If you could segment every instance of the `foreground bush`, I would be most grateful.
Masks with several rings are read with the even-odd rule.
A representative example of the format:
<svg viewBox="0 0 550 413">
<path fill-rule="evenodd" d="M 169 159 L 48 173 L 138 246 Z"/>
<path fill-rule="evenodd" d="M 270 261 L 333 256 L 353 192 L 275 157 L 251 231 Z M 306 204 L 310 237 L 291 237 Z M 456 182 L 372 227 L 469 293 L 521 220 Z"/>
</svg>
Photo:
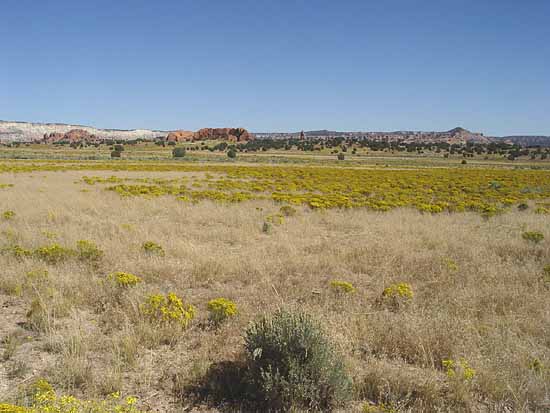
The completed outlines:
<svg viewBox="0 0 550 413">
<path fill-rule="evenodd" d="M 279 311 L 272 316 L 266 316 L 251 324 L 245 333 L 245 344 L 246 356 L 249 364 L 248 377 L 251 396 L 259 402 L 265 404 L 269 410 L 286 411 L 293 408 L 328 411 L 344 402 L 350 394 L 351 382 L 345 371 L 343 362 L 326 337 L 320 326 L 304 313 L 292 313 L 285 311 Z"/>
</svg>

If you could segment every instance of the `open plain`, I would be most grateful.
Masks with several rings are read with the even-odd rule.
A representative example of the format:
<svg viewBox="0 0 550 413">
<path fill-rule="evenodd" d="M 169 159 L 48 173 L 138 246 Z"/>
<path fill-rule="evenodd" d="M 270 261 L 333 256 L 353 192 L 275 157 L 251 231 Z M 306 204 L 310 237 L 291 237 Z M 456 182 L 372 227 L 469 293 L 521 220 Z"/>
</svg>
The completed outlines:
<svg viewBox="0 0 550 413">
<path fill-rule="evenodd" d="M 29 385 L 39 379 L 47 381 L 59 396 L 70 395 L 84 401 L 130 396 L 120 411 L 253 411 L 234 380 L 244 359 L 243 337 L 250 322 L 281 309 L 306 312 L 321 325 L 352 380 L 347 401 L 336 409 L 361 412 L 442 411 L 544 411 L 549 407 L 550 359 L 550 171 L 546 162 L 529 165 L 461 163 L 451 160 L 404 158 L 386 165 L 362 160 L 320 164 L 315 157 L 298 162 L 290 156 L 275 164 L 243 156 L 231 162 L 199 159 L 183 160 L 59 160 L 52 156 L 50 160 L 2 160 L 0 169 L 0 399 L 18 406 L 30 406 Z M 155 317 L 150 303 L 169 300 L 170 294 L 179 299 L 181 322 Z M 223 298 L 235 307 L 213 323 L 211 300 Z"/>
</svg>

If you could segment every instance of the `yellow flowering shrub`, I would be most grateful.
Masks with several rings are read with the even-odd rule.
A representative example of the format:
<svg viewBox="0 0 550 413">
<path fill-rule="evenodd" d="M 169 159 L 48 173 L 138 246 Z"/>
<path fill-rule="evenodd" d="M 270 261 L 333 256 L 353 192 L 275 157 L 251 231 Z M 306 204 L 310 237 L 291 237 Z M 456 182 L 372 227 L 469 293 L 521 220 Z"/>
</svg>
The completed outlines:
<svg viewBox="0 0 550 413">
<path fill-rule="evenodd" d="M 382 296 L 388 298 L 394 298 L 413 299 L 413 292 L 410 284 L 406 283 L 396 283 L 398 284 L 393 284 L 383 290 Z"/>
<path fill-rule="evenodd" d="M 486 216 L 490 216 L 530 200 L 544 200 L 550 197 L 550 172 L 543 170 L 467 169 L 440 168 L 435 169 L 370 169 L 335 167 L 299 166 L 267 166 L 172 164 L 99 164 L 63 165 L 55 168 L 68 169 L 123 170 L 201 172 L 216 173 L 208 178 L 199 177 L 174 179 L 144 178 L 125 178 L 106 188 L 125 196 L 140 196 L 153 197 L 170 195 L 187 202 L 210 200 L 218 202 L 241 202 L 252 199 L 269 199 L 289 205 L 306 205 L 314 209 L 364 207 L 379 211 L 402 207 L 410 207 L 429 213 L 476 211 Z M 88 177 L 85 182 L 92 184 L 106 184 L 108 179 Z M 10 165 L 10 169 L 25 169 L 22 165 L 18 166 Z M 542 204 L 539 208 L 550 209 L 550 205 Z"/>
<path fill-rule="evenodd" d="M 2 403 L 0 403 L 0 413 L 27 413 L 28 411 L 26 408 L 14 405 Z"/>
<path fill-rule="evenodd" d="M 338 280 L 334 280 L 330 281 L 330 286 L 332 290 L 338 293 L 343 293 L 348 294 L 355 293 L 356 291 L 355 287 L 349 282 Z"/>
<path fill-rule="evenodd" d="M 195 315 L 195 309 L 191 304 L 185 305 L 183 302 L 175 293 L 169 293 L 166 295 L 158 294 L 150 295 L 142 307 L 142 313 L 148 317 L 153 322 L 180 324 L 183 328 L 187 327 Z"/>
<path fill-rule="evenodd" d="M 118 286 L 126 288 L 128 287 L 132 287 L 142 282 L 141 278 L 133 274 L 119 271 L 107 275 L 107 278 L 112 282 Z"/>
<path fill-rule="evenodd" d="M 218 324 L 233 316 L 237 315 L 237 308 L 236 304 L 232 301 L 224 298 L 217 298 L 209 301 L 207 306 L 209 313 L 209 318 L 213 323 Z"/>
<path fill-rule="evenodd" d="M 377 300 L 378 304 L 386 305 L 396 309 L 408 304 L 411 302 L 414 295 L 410 284 L 402 282 L 390 285 L 384 289 L 381 295 Z"/>
<path fill-rule="evenodd" d="M 469 366 L 468 362 L 464 358 L 457 361 L 451 359 L 447 359 L 442 361 L 442 365 L 446 372 L 447 376 L 451 378 L 456 377 L 461 379 L 466 382 L 471 382 L 475 376 L 475 370 Z"/>
<path fill-rule="evenodd" d="M 103 400 L 84 400 L 68 395 L 58 395 L 47 381 L 40 379 L 32 387 L 33 392 L 32 397 L 32 405 L 29 407 L 24 407 L 6 404 L 0 404 L 0 413 L 138 413 L 142 412 L 137 408 L 137 398 L 131 396 L 123 398 L 119 392 L 113 393 Z"/>
<path fill-rule="evenodd" d="M 12 256 L 17 259 L 21 259 L 31 257 L 34 253 L 30 250 L 20 246 L 21 245 L 14 244 L 16 245 L 11 245 L 4 247 L 0 250 L 2 253 L 11 255 Z"/>
<path fill-rule="evenodd" d="M 75 255 L 75 251 L 71 249 L 62 246 L 56 243 L 49 245 L 38 248 L 34 251 L 34 256 L 50 264 L 56 264 L 63 261 L 67 260 Z"/>
</svg>

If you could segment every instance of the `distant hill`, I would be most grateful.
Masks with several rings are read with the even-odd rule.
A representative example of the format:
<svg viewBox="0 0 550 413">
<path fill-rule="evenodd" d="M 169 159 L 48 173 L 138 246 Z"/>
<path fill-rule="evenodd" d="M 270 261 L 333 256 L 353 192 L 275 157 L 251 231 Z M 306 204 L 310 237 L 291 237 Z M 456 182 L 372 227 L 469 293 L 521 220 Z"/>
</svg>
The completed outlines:
<svg viewBox="0 0 550 413">
<path fill-rule="evenodd" d="M 523 146 L 533 146 L 550 147 L 550 136 L 525 136 L 519 135 L 521 136 L 509 136 L 499 137 L 495 139 L 504 141 L 509 142 Z"/>
</svg>

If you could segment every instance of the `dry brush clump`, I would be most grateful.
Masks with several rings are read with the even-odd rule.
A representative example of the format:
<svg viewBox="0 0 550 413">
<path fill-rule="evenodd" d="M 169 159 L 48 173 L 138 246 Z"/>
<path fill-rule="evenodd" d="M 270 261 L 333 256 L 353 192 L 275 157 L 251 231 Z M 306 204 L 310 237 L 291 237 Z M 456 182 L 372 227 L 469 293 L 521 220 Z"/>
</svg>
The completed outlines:
<svg viewBox="0 0 550 413">
<path fill-rule="evenodd" d="M 381 212 L 356 209 L 313 211 L 305 207 L 289 217 L 271 200 L 254 200 L 249 203 L 223 204 L 206 200 L 194 204 L 167 197 L 126 197 L 90 186 L 90 192 L 80 192 L 82 172 L 41 172 L 46 178 L 16 175 L 17 185 L 0 198 L 0 210 L 17 210 L 15 219 L 0 219 L 0 307 L 0 363 L 0 399 L 17 405 L 17 395 L 7 389 L 17 389 L 21 381 L 43 376 L 62 394 L 73 395 L 80 400 L 102 400 L 113 390 L 135 395 L 160 411 L 179 411 L 193 404 L 223 411 L 227 400 L 212 400 L 217 387 L 228 389 L 236 410 L 247 410 L 245 398 L 234 400 L 246 387 L 246 369 L 253 356 L 245 357 L 242 338 L 249 324 L 282 308 L 299 308 L 316 322 L 352 380 L 351 401 L 340 409 L 393 409 L 401 411 L 544 411 L 548 390 L 550 358 L 550 309 L 548 273 L 545 269 L 550 263 L 550 243 L 547 236 L 536 242 L 523 239 L 524 231 L 550 233 L 547 217 L 531 208 L 485 217 L 475 213 L 421 213 L 407 208 Z M 185 322 L 163 319 L 163 311 L 146 310 L 149 297 L 160 294 L 167 314 L 180 313 L 168 304 L 168 293 L 172 291 L 188 314 L 191 303 L 196 310 Z M 115 172 L 118 179 L 183 179 L 192 182 L 197 171 L 144 173 L 136 163 L 136 171 Z M 229 302 L 214 306 L 225 317 L 218 323 L 208 309 L 208 301 L 222 296 Z M 261 233 L 261 223 L 280 214 L 287 218 L 273 225 L 268 236 Z M 141 247 L 144 240 L 153 240 L 166 254 L 151 254 Z M 294 405 L 316 407 L 310 396 L 296 396 Z M 108 180 L 113 172 L 96 171 L 98 177 Z M 207 388 L 207 396 L 194 400 L 193 390 L 201 394 Z M 237 306 L 238 316 L 234 316 L 229 301 Z"/>
</svg>

